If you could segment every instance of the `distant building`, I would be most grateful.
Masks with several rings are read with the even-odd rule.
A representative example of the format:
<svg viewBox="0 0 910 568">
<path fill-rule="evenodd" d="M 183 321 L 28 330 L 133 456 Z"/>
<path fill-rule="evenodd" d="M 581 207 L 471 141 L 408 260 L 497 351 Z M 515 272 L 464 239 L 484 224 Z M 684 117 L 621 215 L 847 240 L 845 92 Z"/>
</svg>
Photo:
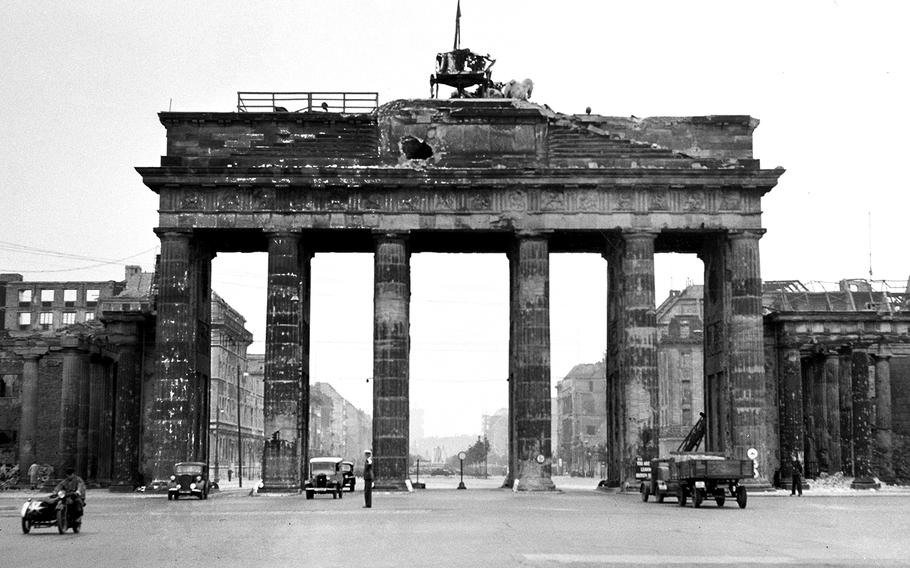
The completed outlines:
<svg viewBox="0 0 910 568">
<path fill-rule="evenodd" d="M 482 417 L 483 423 L 483 433 L 490 445 L 490 454 L 499 458 L 507 459 L 508 455 L 508 409 L 504 408 L 498 410 L 491 415 L 485 415 Z"/>
<path fill-rule="evenodd" d="M 590 476 L 600 476 L 607 437 L 606 432 L 606 383 L 604 362 L 576 365 L 557 385 L 558 412 L 553 416 L 558 416 L 557 451 L 560 460 L 557 464 L 557 469 L 561 469 L 560 473 Z"/>
<path fill-rule="evenodd" d="M 372 446 L 372 420 L 366 412 L 357 408 L 338 393 L 329 383 L 319 382 L 310 385 L 309 457 L 326 456 L 334 456 L 360 461 L 364 450 Z"/>
<path fill-rule="evenodd" d="M 246 320 L 216 293 L 212 291 L 211 306 L 211 365 L 209 419 L 209 462 L 214 480 L 233 478 L 241 470 L 245 479 L 258 479 L 263 443 L 263 389 L 262 378 L 249 372 L 247 349 L 252 342 L 252 335 L 245 327 Z"/>
<path fill-rule="evenodd" d="M 101 313 L 100 297 L 111 298 L 122 291 L 126 282 L 106 281 L 24 281 L 21 274 L 0 274 L 0 313 L 3 329 L 11 332 L 15 336 L 16 332 L 55 331 L 69 325 L 90 322 L 100 317 Z M 126 269 L 128 278 L 131 271 L 142 271 L 138 266 L 131 266 Z"/>
<path fill-rule="evenodd" d="M 0 275 L 0 307 L 4 328 L 0 333 L 0 463 L 18 463 L 24 472 L 33 462 L 51 467 L 57 477 L 68 467 L 73 467 L 87 482 L 131 489 L 142 482 L 139 475 L 141 438 L 140 420 L 149 403 L 142 388 L 145 370 L 152 369 L 154 345 L 154 273 L 144 273 L 138 266 L 127 266 L 124 281 L 97 281 L 27 282 L 19 274 Z"/>
<path fill-rule="evenodd" d="M 658 355 L 658 374 L 659 380 L 660 422 L 659 455 L 666 456 L 677 448 L 699 418 L 699 413 L 704 410 L 703 311 L 703 285 L 690 285 L 681 291 L 671 290 L 668 297 L 657 309 L 656 316 L 659 336 Z"/>
</svg>

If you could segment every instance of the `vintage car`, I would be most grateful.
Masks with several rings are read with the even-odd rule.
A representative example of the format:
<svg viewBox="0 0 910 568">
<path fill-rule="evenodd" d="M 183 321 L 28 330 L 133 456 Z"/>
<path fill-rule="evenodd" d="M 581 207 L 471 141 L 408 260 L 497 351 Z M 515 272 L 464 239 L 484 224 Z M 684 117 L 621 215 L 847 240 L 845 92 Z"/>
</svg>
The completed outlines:
<svg viewBox="0 0 910 568">
<path fill-rule="evenodd" d="M 346 488 L 350 492 L 355 492 L 356 478 L 354 472 L 354 463 L 350 461 L 341 461 L 342 481 L 343 488 Z"/>
<path fill-rule="evenodd" d="M 170 476 L 168 487 L 168 500 L 176 500 L 183 496 L 194 496 L 200 499 L 207 499 L 210 488 L 208 476 L 208 467 L 206 463 L 202 462 L 181 462 L 174 465 L 174 474 Z"/>
<path fill-rule="evenodd" d="M 343 480 L 343 474 L 341 468 L 342 459 L 338 457 L 316 457 L 309 460 L 309 476 L 304 484 L 304 488 L 306 499 L 312 499 L 316 493 L 327 494 L 331 494 L 335 500 L 342 498 Z"/>
</svg>

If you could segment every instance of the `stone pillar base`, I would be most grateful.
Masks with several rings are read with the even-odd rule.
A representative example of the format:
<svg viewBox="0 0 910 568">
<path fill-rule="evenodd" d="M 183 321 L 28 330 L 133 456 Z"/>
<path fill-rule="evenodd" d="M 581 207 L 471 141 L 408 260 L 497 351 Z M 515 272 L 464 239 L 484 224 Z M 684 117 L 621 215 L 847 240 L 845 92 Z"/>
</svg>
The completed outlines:
<svg viewBox="0 0 910 568">
<path fill-rule="evenodd" d="M 523 478 L 518 481 L 517 491 L 526 492 L 558 491 L 552 479 L 543 477 L 526 477 L 528 478 Z"/>
<path fill-rule="evenodd" d="M 258 489 L 258 493 L 273 493 L 294 494 L 298 494 L 301 492 L 300 488 L 295 485 L 264 485 Z"/>
<path fill-rule="evenodd" d="M 382 480 L 380 481 L 374 481 L 373 487 L 373 491 L 400 492 L 409 492 L 408 488 L 406 484 L 406 480 L 395 481 L 391 480 Z"/>
<path fill-rule="evenodd" d="M 881 484 L 872 478 L 864 477 L 866 478 L 855 478 L 851 485 L 851 489 L 868 490 L 876 490 L 881 488 Z"/>
</svg>

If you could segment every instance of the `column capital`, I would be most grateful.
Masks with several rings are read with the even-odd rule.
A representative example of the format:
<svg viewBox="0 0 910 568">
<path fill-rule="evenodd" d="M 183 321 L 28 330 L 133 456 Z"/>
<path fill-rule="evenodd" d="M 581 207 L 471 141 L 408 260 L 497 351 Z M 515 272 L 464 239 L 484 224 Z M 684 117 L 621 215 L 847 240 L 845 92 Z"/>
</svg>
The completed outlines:
<svg viewBox="0 0 910 568">
<path fill-rule="evenodd" d="M 158 227 L 154 228 L 155 234 L 162 240 L 192 239 L 194 230 L 190 229 L 163 227 Z"/>
<path fill-rule="evenodd" d="M 648 239 L 652 240 L 656 239 L 660 232 L 659 230 L 639 229 L 629 228 L 631 229 L 623 229 L 621 232 L 622 239 L 627 241 L 629 240 Z"/>
<path fill-rule="evenodd" d="M 410 236 L 410 230 L 394 230 L 372 229 L 372 235 L 375 241 L 392 240 L 409 240 Z"/>
<path fill-rule="evenodd" d="M 733 239 L 753 239 L 758 240 L 766 233 L 766 229 L 760 228 L 758 229 L 736 229 L 727 231 L 728 238 Z"/>
<path fill-rule="evenodd" d="M 298 231 L 286 230 L 282 229 L 280 230 L 264 230 L 263 232 L 266 237 L 270 238 L 294 238 L 299 239 L 302 237 L 302 233 Z"/>
<path fill-rule="evenodd" d="M 549 239 L 554 231 L 548 230 L 519 229 L 513 233 L 515 239 Z"/>
<path fill-rule="evenodd" d="M 874 353 L 872 353 L 876 359 L 881 360 L 885 360 L 889 359 L 894 355 L 888 343 L 886 342 L 879 342 L 876 346 Z"/>
</svg>

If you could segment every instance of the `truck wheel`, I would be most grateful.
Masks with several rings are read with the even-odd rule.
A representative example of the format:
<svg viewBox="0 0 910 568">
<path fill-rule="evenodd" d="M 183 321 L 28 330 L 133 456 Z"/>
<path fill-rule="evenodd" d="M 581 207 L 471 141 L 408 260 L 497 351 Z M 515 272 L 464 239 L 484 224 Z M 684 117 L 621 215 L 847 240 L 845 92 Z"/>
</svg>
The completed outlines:
<svg viewBox="0 0 910 568">
<path fill-rule="evenodd" d="M 700 507 L 704 499 L 704 494 L 703 490 L 696 488 L 693 493 L 693 505 L 696 509 Z"/>
<path fill-rule="evenodd" d="M 642 484 L 640 487 L 640 491 L 641 499 L 643 502 L 647 502 L 649 497 L 650 492 L 650 488 L 648 484 Z"/>
<path fill-rule="evenodd" d="M 677 490 L 678 506 L 683 507 L 686 505 L 686 495 L 684 487 L 680 486 Z"/>
<path fill-rule="evenodd" d="M 656 495 L 656 501 L 659 503 L 663 503 L 666 495 L 664 492 L 658 491 Z"/>
<path fill-rule="evenodd" d="M 746 508 L 747 502 L 747 497 L 746 488 L 743 486 L 739 486 L 736 491 L 736 499 L 739 506 L 742 509 Z"/>
<path fill-rule="evenodd" d="M 313 491 L 309 490 L 306 490 L 305 493 L 306 499 L 310 500 L 313 499 L 314 495 Z"/>
<path fill-rule="evenodd" d="M 725 503 L 725 496 L 722 494 L 718 494 L 716 495 L 715 496 L 715 500 L 716 502 L 718 507 L 723 507 Z"/>
</svg>

